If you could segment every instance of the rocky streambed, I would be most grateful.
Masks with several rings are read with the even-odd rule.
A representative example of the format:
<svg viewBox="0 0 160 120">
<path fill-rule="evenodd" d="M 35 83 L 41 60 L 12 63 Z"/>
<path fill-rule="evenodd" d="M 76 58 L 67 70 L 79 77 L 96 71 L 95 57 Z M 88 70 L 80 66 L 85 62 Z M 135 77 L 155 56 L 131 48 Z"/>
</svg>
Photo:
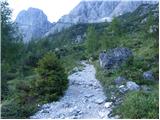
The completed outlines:
<svg viewBox="0 0 160 120">
<path fill-rule="evenodd" d="M 82 71 L 78 71 L 70 75 L 69 74 L 68 80 L 69 78 L 69 87 L 66 92 L 64 96 L 59 101 L 50 103 L 48 104 L 44 104 L 39 111 L 29 118 L 42 119 L 49 119 L 47 118 L 56 119 L 62 119 L 66 118 L 71 119 L 81 119 L 102 118 L 100 119 L 105 118 L 105 119 L 109 118 L 108 116 L 112 109 L 111 108 L 111 102 L 106 102 L 107 99 L 103 92 L 102 86 L 101 86 L 99 82 L 96 78 L 95 76 L 96 72 L 94 67 L 93 65 L 83 62 L 81 63 L 85 66 L 84 67 Z"/>
</svg>

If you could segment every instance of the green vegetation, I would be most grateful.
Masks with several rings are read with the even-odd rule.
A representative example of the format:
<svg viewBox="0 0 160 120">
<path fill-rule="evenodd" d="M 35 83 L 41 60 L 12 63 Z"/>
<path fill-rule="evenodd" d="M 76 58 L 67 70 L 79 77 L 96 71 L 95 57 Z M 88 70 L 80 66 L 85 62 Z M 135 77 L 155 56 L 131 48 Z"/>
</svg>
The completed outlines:
<svg viewBox="0 0 160 120">
<path fill-rule="evenodd" d="M 87 31 L 86 44 L 86 50 L 88 54 L 93 53 L 95 52 L 93 51 L 96 51 L 99 45 L 97 43 L 97 34 L 94 27 L 93 26 L 89 26 L 91 27 L 88 27 Z"/>
<path fill-rule="evenodd" d="M 116 114 L 120 114 L 121 119 L 122 118 L 131 119 L 157 119 L 159 116 L 159 112 L 158 114 L 159 108 L 159 99 L 157 95 L 158 94 L 157 91 L 149 93 L 145 93 L 141 91 L 139 92 L 131 92 L 127 94 L 124 98 L 124 100 L 122 104 L 119 108 L 115 109 Z"/>
<path fill-rule="evenodd" d="M 67 80 L 67 76 L 64 69 L 61 65 L 60 61 L 57 59 L 55 54 L 51 53 L 47 53 L 38 63 L 37 73 L 38 72 L 40 76 L 40 77 L 35 83 L 34 85 L 35 93 L 38 94 L 37 97 L 41 97 L 40 101 L 41 100 L 46 101 L 46 102 L 50 102 L 58 99 L 59 96 L 63 95 L 64 90 L 66 90 L 68 82 Z"/>
<path fill-rule="evenodd" d="M 142 8 L 143 6 L 139 7 L 135 12 L 122 15 L 113 19 L 111 23 L 106 22 L 102 23 L 88 24 L 78 24 L 55 34 L 39 40 L 32 40 L 27 43 L 23 43 L 21 36 L 17 31 L 16 25 L 14 25 L 10 18 L 11 12 L 6 2 L 2 3 L 2 56 L 2 118 L 27 118 L 37 111 L 38 105 L 57 100 L 61 96 L 62 96 L 68 85 L 67 76 L 75 66 L 79 66 L 79 61 L 94 58 L 92 59 L 97 71 L 97 77 L 103 85 L 107 97 L 111 100 L 111 91 L 115 92 L 115 96 L 122 97 L 124 102 L 118 105 L 114 110 L 114 114 L 118 114 L 122 118 L 158 118 L 158 84 L 157 86 L 159 73 L 158 66 L 158 59 L 159 55 L 158 50 L 158 40 L 159 28 L 156 27 L 156 31 L 151 32 L 147 31 L 153 26 L 158 26 L 158 18 L 153 17 L 154 7 L 149 6 L 148 10 L 144 12 Z M 108 50 L 117 47 L 125 47 L 130 48 L 133 52 L 134 57 L 128 60 L 127 64 L 124 64 L 120 69 L 104 71 L 99 65 L 98 58 L 100 51 L 104 50 Z M 151 89 L 149 93 L 143 92 L 142 90 L 138 92 L 129 92 L 124 96 L 118 93 L 114 81 L 119 75 L 135 82 L 140 85 L 148 85 Z M 142 73 L 149 70 L 153 71 L 155 79 L 155 81 L 147 81 L 142 78 Z M 78 35 L 83 36 L 81 41 L 78 43 L 75 41 Z M 147 21 L 142 23 L 146 17 Z M 140 13 L 146 13 L 143 15 Z"/>
</svg>

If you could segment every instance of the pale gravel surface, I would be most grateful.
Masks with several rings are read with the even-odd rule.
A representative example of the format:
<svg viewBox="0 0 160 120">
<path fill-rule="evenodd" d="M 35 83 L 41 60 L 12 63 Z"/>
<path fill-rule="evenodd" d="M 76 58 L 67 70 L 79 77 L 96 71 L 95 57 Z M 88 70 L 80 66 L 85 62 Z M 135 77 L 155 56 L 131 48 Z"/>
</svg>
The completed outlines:
<svg viewBox="0 0 160 120">
<path fill-rule="evenodd" d="M 111 104 L 110 103 L 105 101 L 107 100 L 103 92 L 102 87 L 99 82 L 95 77 L 95 73 L 96 73 L 94 66 L 90 64 L 87 64 L 84 62 L 81 63 L 85 66 L 83 70 L 81 71 L 76 72 L 70 75 L 69 74 L 68 80 L 69 78 L 69 87 L 66 92 L 64 96 L 58 102 L 54 102 L 43 105 L 41 109 L 34 115 L 29 118 L 44 119 L 50 119 L 48 118 L 56 119 L 60 118 L 61 119 L 65 118 L 74 119 L 79 118 L 77 119 L 102 118 L 108 118 L 108 114 L 111 112 L 111 108 L 106 107 L 107 104 Z"/>
</svg>

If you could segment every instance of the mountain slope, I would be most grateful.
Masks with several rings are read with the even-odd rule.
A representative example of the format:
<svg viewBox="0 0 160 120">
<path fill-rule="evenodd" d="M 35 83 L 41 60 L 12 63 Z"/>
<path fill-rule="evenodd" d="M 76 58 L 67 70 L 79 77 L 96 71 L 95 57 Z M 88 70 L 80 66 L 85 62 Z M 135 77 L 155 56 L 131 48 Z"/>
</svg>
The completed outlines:
<svg viewBox="0 0 160 120">
<path fill-rule="evenodd" d="M 101 0 L 103 1 L 83 1 L 81 2 L 67 15 L 62 16 L 56 24 L 56 25 L 51 28 L 51 29 L 46 35 L 53 33 L 58 32 L 65 28 L 69 27 L 74 24 L 83 23 L 94 23 L 98 22 L 111 21 L 111 20 L 114 16 L 118 16 L 128 12 L 132 12 L 133 11 L 137 8 L 142 4 L 148 3 L 150 4 L 154 4 L 158 2 L 156 1 L 132 1 L 134 0 L 126 1 L 105 1 Z"/>
</svg>

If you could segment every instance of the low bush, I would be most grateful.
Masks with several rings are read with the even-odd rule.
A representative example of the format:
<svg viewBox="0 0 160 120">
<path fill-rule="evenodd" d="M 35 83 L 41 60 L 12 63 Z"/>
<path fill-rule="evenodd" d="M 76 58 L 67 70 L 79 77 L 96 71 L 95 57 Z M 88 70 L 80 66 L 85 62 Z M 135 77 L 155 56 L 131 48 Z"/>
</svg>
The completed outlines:
<svg viewBox="0 0 160 120">
<path fill-rule="evenodd" d="M 139 92 L 131 92 L 126 95 L 122 104 L 119 106 L 115 108 L 114 109 L 114 113 L 118 114 L 119 116 L 120 114 L 120 118 L 123 118 L 128 119 L 126 118 L 135 119 L 140 119 L 144 118 L 149 119 L 158 119 L 159 115 L 158 111 L 159 109 L 159 103 L 158 92 L 156 92 L 146 93 L 141 91 Z"/>
<path fill-rule="evenodd" d="M 3 101 L 2 106 L 1 113 L 1 117 L 7 119 L 11 119 L 26 118 L 30 116 L 35 112 L 36 112 L 37 108 L 37 104 L 38 104 L 36 100 L 38 99 L 32 94 L 33 90 L 30 85 L 28 81 L 18 80 L 17 79 L 15 83 L 14 81 L 14 86 L 12 82 L 12 87 L 9 89 L 12 90 L 12 94 L 10 93 L 11 96 L 9 97 L 13 98 L 5 101 Z"/>
</svg>

